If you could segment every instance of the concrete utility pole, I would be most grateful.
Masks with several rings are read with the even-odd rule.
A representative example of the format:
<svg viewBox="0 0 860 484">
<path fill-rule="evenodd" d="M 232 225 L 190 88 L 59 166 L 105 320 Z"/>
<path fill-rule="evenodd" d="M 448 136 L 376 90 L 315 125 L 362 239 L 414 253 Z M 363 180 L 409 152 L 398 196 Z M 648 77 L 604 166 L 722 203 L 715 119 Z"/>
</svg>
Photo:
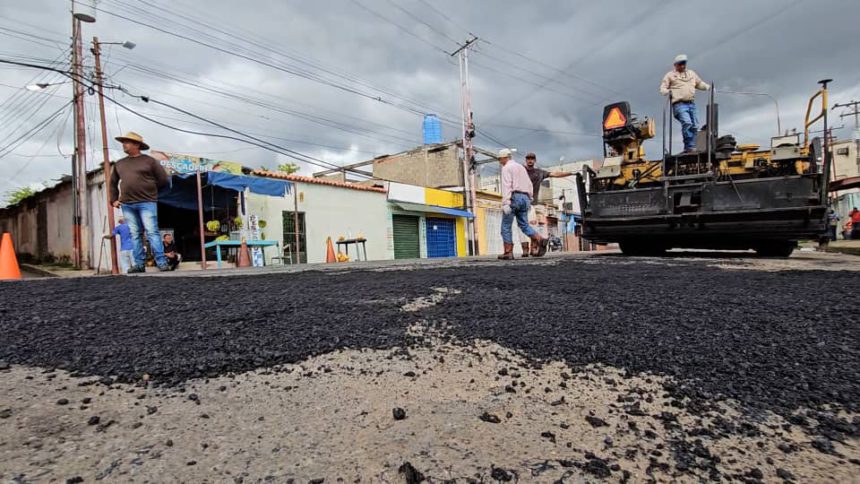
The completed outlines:
<svg viewBox="0 0 860 484">
<path fill-rule="evenodd" d="M 112 235 L 115 226 L 114 213 L 114 207 L 110 204 L 109 187 L 111 174 L 111 170 L 105 112 L 103 88 L 103 75 L 100 62 L 100 54 L 101 46 L 97 37 L 93 37 L 93 52 L 95 63 L 95 74 L 99 99 L 100 120 L 103 148 L 103 161 L 104 189 L 106 196 L 107 208 L 108 228 Z M 111 235 L 110 239 L 111 257 L 111 273 L 115 275 L 119 274 L 117 249 L 115 236 Z"/>
<path fill-rule="evenodd" d="M 85 10 L 79 11 L 76 2 L 72 0 L 72 78 L 73 83 L 75 124 L 75 146 L 72 169 L 73 199 L 73 260 L 75 268 L 80 269 L 89 262 L 84 258 L 84 242 L 87 232 L 88 221 L 85 217 L 85 212 L 87 193 L 85 97 L 85 89 L 82 81 L 84 77 L 83 72 L 82 22 L 92 23 L 96 19 Z"/>
<path fill-rule="evenodd" d="M 460 79 L 460 91 L 462 115 L 462 135 L 464 155 L 463 167 L 464 194 L 466 201 L 466 207 L 474 216 L 476 204 L 476 180 L 474 166 L 474 151 L 472 142 L 475 132 L 471 102 L 471 94 L 468 67 L 468 51 L 479 39 L 474 35 L 450 55 L 459 57 Z M 479 249 L 477 231 L 474 219 L 467 219 L 467 225 L 471 240 L 470 255 L 479 255 Z"/>
</svg>

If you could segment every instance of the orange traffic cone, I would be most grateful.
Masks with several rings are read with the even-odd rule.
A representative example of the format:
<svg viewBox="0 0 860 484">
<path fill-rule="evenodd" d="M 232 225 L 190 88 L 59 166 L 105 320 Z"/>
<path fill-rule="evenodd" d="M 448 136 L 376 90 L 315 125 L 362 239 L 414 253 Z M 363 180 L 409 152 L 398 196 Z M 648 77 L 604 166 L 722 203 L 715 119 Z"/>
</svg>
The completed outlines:
<svg viewBox="0 0 860 484">
<path fill-rule="evenodd" d="M 0 242 L 0 280 L 19 280 L 22 278 L 21 273 L 19 268 L 10 233 L 3 233 L 2 238 L 2 242 Z"/>
<path fill-rule="evenodd" d="M 331 237 L 327 237 L 327 248 L 326 263 L 333 263 L 337 262 Z"/>
<path fill-rule="evenodd" d="M 241 244 L 239 252 L 238 257 L 237 267 L 251 267 L 250 253 L 248 247 L 246 243 L 246 239 L 243 237 L 241 241 Z"/>
</svg>

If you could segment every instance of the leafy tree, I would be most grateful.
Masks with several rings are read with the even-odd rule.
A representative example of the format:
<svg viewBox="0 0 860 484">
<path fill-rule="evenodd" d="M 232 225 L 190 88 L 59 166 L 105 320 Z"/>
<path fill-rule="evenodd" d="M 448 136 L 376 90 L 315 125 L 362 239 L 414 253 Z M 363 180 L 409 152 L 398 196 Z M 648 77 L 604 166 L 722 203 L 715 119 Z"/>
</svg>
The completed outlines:
<svg viewBox="0 0 860 484">
<path fill-rule="evenodd" d="M 6 193 L 6 202 L 7 206 L 16 204 L 21 201 L 35 194 L 37 192 L 29 187 L 23 187 L 10 191 Z"/>
<path fill-rule="evenodd" d="M 301 167 L 295 163 L 284 163 L 277 166 L 278 171 L 284 172 L 288 174 L 292 174 L 299 171 Z"/>
</svg>

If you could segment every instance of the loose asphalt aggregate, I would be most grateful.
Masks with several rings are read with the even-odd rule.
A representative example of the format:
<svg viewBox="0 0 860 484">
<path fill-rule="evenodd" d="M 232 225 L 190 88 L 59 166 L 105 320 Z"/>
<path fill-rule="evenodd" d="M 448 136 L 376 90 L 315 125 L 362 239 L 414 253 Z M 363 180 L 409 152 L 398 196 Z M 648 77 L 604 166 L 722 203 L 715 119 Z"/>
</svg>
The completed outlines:
<svg viewBox="0 0 860 484">
<path fill-rule="evenodd" d="M 422 344 L 407 332 L 410 326 L 422 321 L 463 342 L 483 338 L 520 352 L 535 361 L 560 360 L 579 368 L 595 363 L 613 366 L 633 374 L 650 373 L 672 377 L 674 383 L 665 388 L 678 405 L 696 414 L 708 411 L 715 402 L 733 399 L 751 416 L 772 410 L 818 438 L 821 452 L 829 452 L 828 441 L 860 437 L 860 421 L 839 417 L 839 411 L 860 412 L 860 335 L 856 272 L 782 271 L 775 272 L 722 270 L 694 260 L 670 263 L 629 262 L 607 258 L 595 262 L 564 260 L 554 264 L 478 264 L 474 266 L 424 270 L 318 272 L 211 278 L 135 277 L 30 281 L 0 285 L 0 363 L 64 369 L 77 375 L 100 376 L 105 381 L 137 382 L 145 377 L 158 384 L 179 385 L 192 378 L 210 377 L 289 363 L 342 348 L 391 348 Z M 414 311 L 402 311 L 405 302 L 433 294 L 433 288 L 453 288 L 442 303 Z M 744 428 L 722 420 L 720 432 L 745 432 Z"/>
</svg>

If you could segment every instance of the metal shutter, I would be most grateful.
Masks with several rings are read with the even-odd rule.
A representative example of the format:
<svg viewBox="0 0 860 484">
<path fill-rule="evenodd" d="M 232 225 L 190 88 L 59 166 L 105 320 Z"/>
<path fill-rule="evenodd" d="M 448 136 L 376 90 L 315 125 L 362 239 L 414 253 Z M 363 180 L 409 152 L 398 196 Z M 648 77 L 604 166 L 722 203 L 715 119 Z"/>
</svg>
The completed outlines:
<svg viewBox="0 0 860 484">
<path fill-rule="evenodd" d="M 419 222 L 419 218 L 415 216 L 397 215 L 393 215 L 394 255 L 396 259 L 412 259 L 420 257 Z"/>
<path fill-rule="evenodd" d="M 444 257 L 456 257 L 456 232 L 454 219 L 432 218 L 427 217 L 426 222 L 427 254 L 427 258 Z"/>
</svg>

